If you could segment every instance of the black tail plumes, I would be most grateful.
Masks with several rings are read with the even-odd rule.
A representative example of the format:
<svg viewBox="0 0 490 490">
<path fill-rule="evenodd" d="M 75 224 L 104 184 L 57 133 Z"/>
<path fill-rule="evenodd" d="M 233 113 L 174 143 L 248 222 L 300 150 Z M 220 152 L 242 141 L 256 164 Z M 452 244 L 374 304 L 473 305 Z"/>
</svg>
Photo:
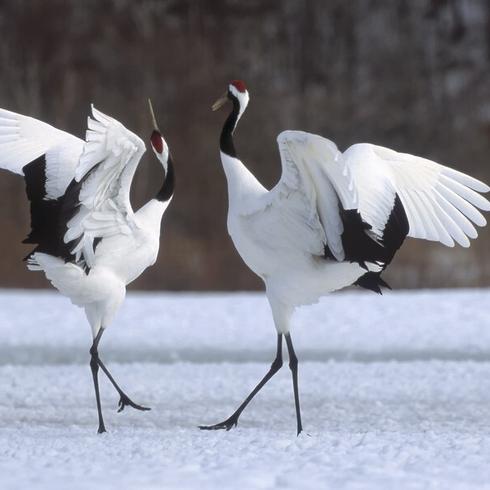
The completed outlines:
<svg viewBox="0 0 490 490">
<path fill-rule="evenodd" d="M 381 277 L 381 272 L 383 271 L 377 272 L 369 271 L 359 278 L 354 284 L 363 288 L 368 289 L 378 294 L 382 294 L 381 286 L 391 290 L 391 288 Z"/>
<path fill-rule="evenodd" d="M 368 272 L 359 278 L 354 284 L 381 294 L 381 287 L 392 288 L 381 278 L 380 274 L 389 264 L 405 239 L 409 231 L 409 225 L 407 217 L 399 196 L 396 195 L 391 213 L 383 231 L 383 236 L 379 241 L 370 236 L 369 231 L 372 227 L 363 220 L 358 210 L 344 210 L 339 201 L 339 208 L 344 230 L 342 236 L 342 242 L 345 253 L 345 261 L 356 262 Z M 380 272 L 368 271 L 366 263 L 378 264 L 382 268 Z M 325 258 L 335 259 L 327 245 L 325 251 Z"/>
</svg>

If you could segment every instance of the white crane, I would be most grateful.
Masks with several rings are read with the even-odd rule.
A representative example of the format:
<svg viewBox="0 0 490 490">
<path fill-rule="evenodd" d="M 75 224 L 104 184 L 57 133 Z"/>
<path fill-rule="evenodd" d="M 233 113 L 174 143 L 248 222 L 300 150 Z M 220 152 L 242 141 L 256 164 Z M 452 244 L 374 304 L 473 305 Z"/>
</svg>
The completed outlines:
<svg viewBox="0 0 490 490">
<path fill-rule="evenodd" d="M 277 353 L 269 371 L 234 413 L 226 421 L 200 429 L 230 429 L 236 425 L 242 412 L 254 396 L 282 366 L 282 337 L 286 339 L 292 375 L 298 434 L 302 431 L 298 386 L 297 361 L 290 334 L 290 319 L 296 306 L 315 303 L 325 294 L 354 284 L 378 292 L 386 283 L 379 277 L 407 236 L 441 242 L 450 247 L 457 243 L 464 247 L 470 246 L 469 238 L 477 238 L 477 232 L 473 224 L 484 226 L 487 222 L 478 209 L 490 211 L 490 202 L 479 194 L 490 190 L 487 185 L 469 176 L 426 159 L 369 144 L 354 144 L 342 154 L 333 142 L 319 136 L 300 131 L 284 131 L 277 137 L 282 167 L 281 179 L 271 191 L 266 190 L 237 157 L 233 140 L 233 133 L 248 104 L 249 96 L 243 81 L 232 81 L 224 95 L 212 106 L 215 111 L 230 100 L 233 107 L 224 125 L 220 139 L 220 154 L 227 180 L 229 203 L 227 226 L 237 251 L 249 268 L 263 280 L 277 331 Z"/>
<path fill-rule="evenodd" d="M 120 388 L 99 357 L 98 346 L 103 332 L 111 324 L 125 297 L 126 286 L 157 260 L 159 245 L 161 219 L 172 198 L 174 189 L 174 169 L 168 147 L 159 130 L 150 104 L 154 127 L 150 140 L 152 147 L 165 172 L 163 184 L 157 195 L 135 213 L 130 202 L 130 188 L 136 168 L 145 150 L 143 141 L 117 121 L 92 107 L 93 118 L 89 117 L 85 141 L 33 118 L 0 109 L 0 167 L 24 176 L 31 210 L 31 232 L 24 242 L 37 245 L 27 258 L 29 270 L 42 270 L 54 286 L 74 304 L 84 308 L 93 333 L 90 364 L 95 390 L 99 424 L 98 433 L 105 432 L 98 383 L 98 368 L 102 369 L 120 396 L 119 411 L 128 405 L 139 410 L 149 409 L 133 402 Z"/>
</svg>

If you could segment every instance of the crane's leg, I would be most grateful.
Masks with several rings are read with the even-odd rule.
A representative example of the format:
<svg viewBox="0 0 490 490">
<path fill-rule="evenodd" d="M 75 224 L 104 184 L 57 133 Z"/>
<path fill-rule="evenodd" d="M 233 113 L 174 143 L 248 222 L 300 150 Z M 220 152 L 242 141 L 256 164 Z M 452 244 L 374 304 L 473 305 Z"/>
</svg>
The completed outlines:
<svg viewBox="0 0 490 490">
<path fill-rule="evenodd" d="M 91 355 L 90 366 L 92 373 L 96 398 L 99 425 L 98 430 L 99 434 L 106 432 L 102 413 L 99 388 L 98 377 L 98 372 L 99 366 L 97 361 L 98 357 L 98 345 L 104 329 L 100 329 L 93 341 L 92 348 L 91 346 L 90 353 Z"/>
<path fill-rule="evenodd" d="M 116 390 L 120 396 L 120 399 L 118 405 L 118 412 L 123 411 L 126 406 L 130 406 L 135 409 L 143 411 L 151 410 L 151 408 L 139 405 L 132 401 L 122 390 L 118 385 L 108 370 L 103 363 L 99 357 L 98 363 L 103 372 L 105 373 L 109 380 Z"/>
<path fill-rule="evenodd" d="M 295 352 L 293 346 L 291 337 L 289 333 L 285 334 L 285 338 L 288 350 L 289 358 L 289 365 L 292 375 L 294 396 L 296 413 L 297 423 L 297 435 L 299 435 L 302 431 L 301 411 L 300 406 L 298 384 L 298 360 Z"/>
<path fill-rule="evenodd" d="M 205 430 L 213 430 L 224 429 L 228 430 L 237 425 L 240 416 L 242 412 L 253 398 L 283 365 L 282 354 L 282 334 L 278 334 L 277 341 L 277 349 L 276 356 L 268 372 L 238 408 L 229 418 L 222 422 L 211 426 L 199 426 L 200 429 Z"/>
<path fill-rule="evenodd" d="M 148 407 L 145 407 L 135 403 L 126 395 L 116 382 L 111 374 L 102 361 L 98 355 L 98 352 L 96 352 L 96 361 L 98 365 L 102 370 L 118 393 L 120 397 L 118 405 L 118 412 L 121 412 L 126 406 L 130 406 L 135 409 L 143 411 L 152 410 Z M 98 336 L 100 340 L 100 337 L 104 329 L 100 328 Z"/>
</svg>

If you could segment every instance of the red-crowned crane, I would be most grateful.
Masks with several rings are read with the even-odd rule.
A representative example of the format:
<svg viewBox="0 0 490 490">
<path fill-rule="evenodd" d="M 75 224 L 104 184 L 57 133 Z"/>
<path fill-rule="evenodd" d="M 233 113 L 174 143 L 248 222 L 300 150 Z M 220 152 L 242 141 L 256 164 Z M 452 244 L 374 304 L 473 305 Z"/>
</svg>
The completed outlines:
<svg viewBox="0 0 490 490">
<path fill-rule="evenodd" d="M 93 332 L 90 363 L 95 391 L 98 415 L 98 433 L 106 432 L 101 407 L 98 379 L 99 366 L 120 395 L 119 412 L 127 405 L 139 410 L 149 409 L 135 403 L 123 392 L 99 357 L 98 346 L 103 332 L 111 324 L 125 297 L 126 286 L 156 261 L 159 248 L 161 219 L 172 198 L 174 190 L 174 169 L 169 149 L 158 128 L 150 103 L 154 127 L 150 140 L 154 152 L 163 167 L 165 175 L 162 186 L 156 196 L 135 213 L 130 202 L 130 188 L 135 171 L 145 150 L 143 141 L 117 121 L 92 107 L 93 118 L 89 117 L 85 141 L 33 118 L 0 109 L 0 167 L 24 176 L 31 212 L 31 231 L 24 243 L 34 244 L 35 248 L 26 259 L 30 270 L 42 270 L 53 285 L 75 305 L 83 307 Z"/>
<path fill-rule="evenodd" d="M 263 280 L 277 331 L 277 353 L 269 371 L 234 413 L 225 421 L 201 429 L 230 429 L 236 425 L 242 412 L 254 396 L 282 366 L 282 341 L 284 336 L 287 345 L 293 385 L 298 435 L 302 430 L 298 385 L 297 359 L 290 334 L 290 320 L 295 307 L 315 303 L 324 294 L 355 284 L 379 293 L 385 284 L 380 274 L 390 263 L 407 236 L 440 242 L 450 247 L 457 243 L 464 247 L 470 246 L 469 238 L 477 238 L 477 232 L 473 224 L 484 226 L 487 222 L 478 209 L 490 211 L 490 202 L 479 194 L 490 190 L 487 185 L 467 175 L 426 159 L 370 144 L 355 144 L 341 154 L 334 143 L 320 136 L 300 131 L 284 131 L 277 138 L 282 166 L 282 177 L 272 190 L 266 190 L 239 159 L 234 146 L 233 133 L 249 102 L 249 96 L 244 82 L 237 80 L 230 83 L 226 92 L 212 107 L 216 111 L 228 101 L 232 104 L 231 112 L 225 122 L 220 136 L 220 154 L 228 186 L 229 205 L 227 223 L 228 231 L 238 252 L 249 268 Z"/>
</svg>

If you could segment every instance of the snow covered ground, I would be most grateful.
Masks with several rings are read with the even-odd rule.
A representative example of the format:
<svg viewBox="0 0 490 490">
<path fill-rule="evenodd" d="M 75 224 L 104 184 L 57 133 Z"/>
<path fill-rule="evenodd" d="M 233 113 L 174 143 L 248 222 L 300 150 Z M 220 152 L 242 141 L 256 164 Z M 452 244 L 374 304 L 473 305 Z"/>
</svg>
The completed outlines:
<svg viewBox="0 0 490 490">
<path fill-rule="evenodd" d="M 300 361 L 300 385 L 305 433 L 297 439 L 290 374 L 286 365 L 243 413 L 239 426 L 230 432 L 200 432 L 197 425 L 217 422 L 228 416 L 266 371 L 275 351 L 275 334 L 265 298 L 259 294 L 131 294 L 113 326 L 102 339 L 101 356 L 134 401 L 151 406 L 153 411 L 142 413 L 128 408 L 122 413 L 116 413 L 118 397 L 101 375 L 103 406 L 108 434 L 96 435 L 97 419 L 88 359 L 90 331 L 82 312 L 54 292 L 0 292 L 0 489 L 197 489 L 421 489 L 457 489 L 490 488 L 490 290 L 429 292 L 395 292 L 382 296 L 353 292 L 331 295 L 318 305 L 298 310 L 292 335 Z"/>
</svg>

